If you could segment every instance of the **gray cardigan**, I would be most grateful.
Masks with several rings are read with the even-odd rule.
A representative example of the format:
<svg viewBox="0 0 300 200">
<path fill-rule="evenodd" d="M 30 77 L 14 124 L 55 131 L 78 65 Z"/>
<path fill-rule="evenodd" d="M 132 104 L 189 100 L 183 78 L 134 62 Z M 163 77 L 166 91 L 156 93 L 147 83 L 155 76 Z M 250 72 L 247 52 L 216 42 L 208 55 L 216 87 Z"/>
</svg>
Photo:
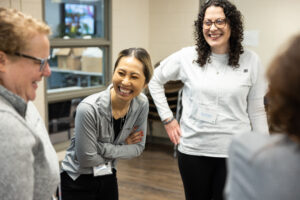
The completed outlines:
<svg viewBox="0 0 300 200">
<path fill-rule="evenodd" d="M 11 200 L 21 199 L 24 200 L 49 200 L 56 190 L 59 182 L 59 168 L 56 153 L 51 143 L 46 129 L 44 123 L 32 102 L 26 103 L 23 99 L 7 90 L 5 87 L 0 86 L 0 161 L 0 199 Z"/>
<path fill-rule="evenodd" d="M 248 133 L 234 139 L 230 147 L 229 152 L 228 167 L 229 171 L 226 192 L 227 200 L 300 200 L 300 192 L 299 188 L 300 182 L 299 176 L 300 172 L 300 144 L 296 143 L 283 134 L 265 135 L 253 133 Z"/>
<path fill-rule="evenodd" d="M 81 174 L 93 174 L 93 167 L 107 162 L 112 160 L 112 165 L 115 169 L 117 159 L 127 159 L 138 156 L 141 154 L 145 146 L 147 127 L 147 119 L 149 108 L 148 99 L 143 93 L 134 98 L 131 102 L 130 108 L 126 116 L 126 120 L 122 129 L 115 141 L 114 139 L 115 133 L 114 133 L 111 108 L 110 90 L 112 86 L 110 85 L 105 91 L 89 96 L 82 101 L 77 108 L 75 123 L 75 134 L 71 141 L 71 144 L 66 153 L 65 159 L 62 162 L 62 170 L 67 172 L 74 181 Z M 139 128 L 135 131 L 143 130 L 144 135 L 140 143 L 129 145 L 125 144 L 125 139 L 128 137 L 132 130 L 136 126 Z"/>
</svg>

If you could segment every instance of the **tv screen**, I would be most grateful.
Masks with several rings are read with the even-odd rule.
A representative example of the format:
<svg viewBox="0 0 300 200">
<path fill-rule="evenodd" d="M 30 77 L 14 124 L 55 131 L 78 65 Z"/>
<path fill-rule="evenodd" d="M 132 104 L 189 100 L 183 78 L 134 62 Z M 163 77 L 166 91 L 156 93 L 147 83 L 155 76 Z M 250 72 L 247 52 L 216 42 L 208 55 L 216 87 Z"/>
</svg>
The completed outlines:
<svg viewBox="0 0 300 200">
<path fill-rule="evenodd" d="M 64 6 L 64 15 L 65 33 L 66 35 L 75 36 L 87 35 L 91 35 L 95 34 L 95 8 L 93 5 L 81 4 L 77 4 L 65 3 Z"/>
</svg>

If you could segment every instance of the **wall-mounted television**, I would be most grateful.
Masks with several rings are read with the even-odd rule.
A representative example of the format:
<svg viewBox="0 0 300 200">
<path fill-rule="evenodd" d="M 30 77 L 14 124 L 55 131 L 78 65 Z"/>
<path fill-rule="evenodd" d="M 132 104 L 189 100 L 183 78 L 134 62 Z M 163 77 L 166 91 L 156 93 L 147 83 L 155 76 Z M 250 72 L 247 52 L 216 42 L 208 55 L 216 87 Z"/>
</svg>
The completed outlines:
<svg viewBox="0 0 300 200">
<path fill-rule="evenodd" d="M 93 35 L 95 34 L 96 26 L 95 7 L 94 5 L 82 4 L 65 3 L 64 5 L 63 3 L 63 11 L 64 15 L 63 16 L 64 30 L 64 34 L 67 35 L 72 36 Z"/>
</svg>

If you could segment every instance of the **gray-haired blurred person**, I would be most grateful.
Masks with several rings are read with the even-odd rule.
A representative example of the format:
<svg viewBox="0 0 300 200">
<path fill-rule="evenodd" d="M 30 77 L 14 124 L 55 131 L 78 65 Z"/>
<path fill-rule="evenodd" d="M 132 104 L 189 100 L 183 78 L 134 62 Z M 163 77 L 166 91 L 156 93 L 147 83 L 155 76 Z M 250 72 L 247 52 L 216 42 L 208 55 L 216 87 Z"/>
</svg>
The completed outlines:
<svg viewBox="0 0 300 200">
<path fill-rule="evenodd" d="M 0 199 L 11 200 L 21 199 L 24 200 L 49 200 L 54 193 L 59 182 L 59 169 L 57 157 L 54 149 L 51 143 L 43 121 L 34 105 L 31 101 L 35 99 L 38 83 L 44 77 L 50 76 L 51 72 L 48 62 L 50 47 L 48 36 L 50 33 L 50 29 L 46 24 L 20 12 L 15 10 L 0 7 L 0 128 L 0 158 L 1 162 L 0 167 Z"/>
</svg>

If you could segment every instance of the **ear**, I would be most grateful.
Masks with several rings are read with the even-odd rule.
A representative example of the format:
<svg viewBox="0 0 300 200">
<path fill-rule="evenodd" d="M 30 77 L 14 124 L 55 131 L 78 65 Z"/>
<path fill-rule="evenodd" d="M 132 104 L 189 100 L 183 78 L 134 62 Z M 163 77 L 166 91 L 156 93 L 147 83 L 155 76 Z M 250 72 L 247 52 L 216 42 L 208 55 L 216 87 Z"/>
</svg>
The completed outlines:
<svg viewBox="0 0 300 200">
<path fill-rule="evenodd" d="M 6 54 L 2 51 L 0 51 L 0 72 L 5 72 L 6 71 L 6 67 L 5 67 L 8 61 L 7 59 L 8 59 Z"/>
<path fill-rule="evenodd" d="M 145 83 L 143 89 L 146 89 L 148 86 L 149 85 Z"/>
</svg>

